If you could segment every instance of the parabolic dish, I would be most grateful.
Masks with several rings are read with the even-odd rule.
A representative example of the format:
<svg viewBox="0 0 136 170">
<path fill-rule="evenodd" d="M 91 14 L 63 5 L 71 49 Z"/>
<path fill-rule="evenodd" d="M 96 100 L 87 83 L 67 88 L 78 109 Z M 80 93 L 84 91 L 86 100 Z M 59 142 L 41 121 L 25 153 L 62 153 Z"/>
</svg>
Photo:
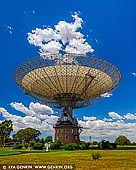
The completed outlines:
<svg viewBox="0 0 136 170">
<path fill-rule="evenodd" d="M 102 98 L 102 95 L 110 91 L 116 87 L 120 80 L 121 76 L 119 70 L 114 66 L 108 62 L 98 58 L 81 55 L 73 54 L 58 55 L 54 54 L 56 55 L 51 55 L 34 58 L 30 60 L 19 66 L 15 72 L 15 79 L 18 85 L 25 90 L 25 93 L 33 97 L 39 101 L 43 103 L 47 104 L 52 107 L 61 108 L 65 102 L 73 108 L 78 108 L 93 104 Z"/>
</svg>

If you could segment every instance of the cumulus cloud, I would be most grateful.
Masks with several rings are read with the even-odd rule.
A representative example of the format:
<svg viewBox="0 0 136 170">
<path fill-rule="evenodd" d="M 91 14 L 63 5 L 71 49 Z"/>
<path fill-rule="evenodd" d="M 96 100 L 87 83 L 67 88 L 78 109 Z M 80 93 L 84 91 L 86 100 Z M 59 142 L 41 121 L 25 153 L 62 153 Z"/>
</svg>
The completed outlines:
<svg viewBox="0 0 136 170">
<path fill-rule="evenodd" d="M 54 114 L 53 110 L 49 107 L 45 105 L 43 105 L 39 103 L 34 103 L 32 102 L 30 103 L 28 108 L 23 105 L 22 103 L 13 102 L 9 104 L 11 105 L 10 106 L 16 110 L 25 114 L 25 116 L 21 116 L 9 113 L 6 109 L 1 107 L 0 110 L 1 115 L 2 113 L 3 118 L 12 120 L 13 124 L 13 129 L 14 131 L 18 131 L 20 129 L 29 127 L 37 129 L 41 131 L 42 133 L 47 134 L 53 134 L 54 132 L 53 126 L 56 122 L 58 118 L 59 117 L 51 114 Z"/>
<path fill-rule="evenodd" d="M 127 123 L 121 120 L 122 121 L 112 121 L 110 122 L 106 120 L 102 120 L 96 119 L 98 120 L 89 121 L 91 120 L 79 120 L 79 124 L 83 127 L 83 130 L 81 134 L 81 138 L 89 141 L 89 136 L 91 136 L 92 140 L 95 140 L 100 141 L 104 139 L 107 140 L 114 141 L 119 135 L 123 135 L 127 137 L 132 141 L 136 141 L 136 133 L 135 135 L 136 127 L 136 123 Z"/>
<path fill-rule="evenodd" d="M 107 115 L 111 117 L 109 118 L 106 117 L 101 120 L 99 118 L 92 116 L 85 116 L 80 120 L 78 120 L 79 124 L 83 127 L 83 130 L 81 134 L 81 139 L 85 139 L 89 141 L 89 137 L 91 136 L 92 140 L 102 141 L 103 139 L 113 141 L 120 135 L 123 135 L 127 137 L 132 141 L 136 141 L 136 132 L 135 134 L 136 128 L 136 121 L 135 123 L 136 118 L 136 114 L 128 113 L 121 116 L 121 115 L 115 112 L 109 112 Z M 24 116 L 17 115 L 10 113 L 4 108 L 0 107 L 0 114 L 1 114 L 3 118 L 12 120 L 14 132 L 18 131 L 20 129 L 29 127 L 34 128 L 40 130 L 43 135 L 54 135 L 54 131 L 53 126 L 57 121 L 59 117 L 55 115 L 52 109 L 47 106 L 36 103 L 31 102 L 28 107 L 24 106 L 22 103 L 12 102 L 10 105 L 11 107 L 20 112 L 24 113 Z M 128 121 L 131 120 L 131 122 Z"/>
<path fill-rule="evenodd" d="M 113 119 L 123 119 L 123 117 L 118 114 L 119 113 L 113 112 L 109 112 L 108 115 Z"/>
<path fill-rule="evenodd" d="M 23 113 L 27 115 L 32 115 L 32 114 L 29 109 L 25 107 L 22 103 L 21 103 L 14 102 L 10 103 L 10 106 L 14 108 L 14 109 Z"/>
<path fill-rule="evenodd" d="M 83 21 L 82 18 L 79 17 L 77 13 L 75 13 L 72 17 L 74 21 L 75 22 L 69 23 L 65 21 L 60 21 L 52 28 L 48 27 L 43 29 L 37 28 L 29 33 L 28 34 L 28 39 L 29 43 L 35 46 L 38 46 L 41 55 L 48 54 L 55 54 L 61 52 L 72 53 L 85 54 L 89 52 L 93 52 L 94 51 L 92 47 L 88 43 L 86 40 L 85 36 L 79 31 L 77 30 L 82 29 L 82 25 Z"/>
<path fill-rule="evenodd" d="M 35 103 L 31 102 L 29 106 L 30 110 L 31 111 L 42 115 L 47 114 L 47 115 L 52 114 L 55 112 L 51 109 L 53 108 L 48 107 L 50 106 L 43 105 L 39 103 Z"/>
<path fill-rule="evenodd" d="M 136 114 L 126 113 L 128 114 L 124 115 L 125 118 L 129 120 L 136 120 Z"/>
<path fill-rule="evenodd" d="M 102 120 L 110 122 L 114 120 L 112 119 L 105 118 Z"/>
<path fill-rule="evenodd" d="M 29 105 L 29 108 L 25 107 L 22 103 L 13 102 L 9 104 L 12 106 L 10 107 L 12 107 L 18 111 L 19 111 L 26 114 L 27 115 L 31 115 L 35 116 L 36 115 L 41 115 L 39 114 L 43 115 L 47 115 L 52 114 L 54 113 L 52 109 L 53 108 L 48 107 L 50 106 L 43 105 L 39 103 L 35 103 L 31 102 Z"/>
<path fill-rule="evenodd" d="M 83 120 L 88 120 L 86 121 L 90 120 L 91 121 L 96 120 L 96 117 L 92 116 L 92 117 L 83 116 Z"/>
</svg>

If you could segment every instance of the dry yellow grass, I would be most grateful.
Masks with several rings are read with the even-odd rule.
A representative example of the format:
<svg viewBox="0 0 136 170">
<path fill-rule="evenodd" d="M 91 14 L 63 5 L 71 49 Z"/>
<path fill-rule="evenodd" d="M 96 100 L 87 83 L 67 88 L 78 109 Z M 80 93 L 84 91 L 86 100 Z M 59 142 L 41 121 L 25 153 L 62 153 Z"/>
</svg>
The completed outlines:
<svg viewBox="0 0 136 170">
<path fill-rule="evenodd" d="M 79 170 L 136 170 L 136 152 L 135 150 L 131 151 L 109 150 L 102 150 L 98 151 L 90 150 L 84 151 L 79 150 L 75 151 L 53 151 L 42 153 L 32 153 L 16 155 L 8 156 L 1 156 L 0 159 L 0 164 L 75 164 L 76 168 L 74 169 Z M 91 155 L 93 151 L 93 153 L 98 152 L 100 153 L 102 157 L 98 160 L 93 160 Z"/>
</svg>

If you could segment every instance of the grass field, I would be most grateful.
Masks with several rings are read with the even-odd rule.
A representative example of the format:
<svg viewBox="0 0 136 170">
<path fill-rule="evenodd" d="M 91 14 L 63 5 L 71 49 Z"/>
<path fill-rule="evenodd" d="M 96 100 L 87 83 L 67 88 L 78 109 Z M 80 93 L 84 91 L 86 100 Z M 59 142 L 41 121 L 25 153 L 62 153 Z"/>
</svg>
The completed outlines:
<svg viewBox="0 0 136 170">
<path fill-rule="evenodd" d="M 33 154 L 31 150 L 30 153 L 19 154 L 17 155 L 0 156 L 0 164 L 75 164 L 75 169 L 78 170 L 136 170 L 136 150 L 98 150 L 83 150 L 69 151 L 59 150 L 61 151 L 57 151 L 41 152 L 39 151 Z M 91 154 L 96 152 L 100 153 L 102 157 L 98 160 L 93 160 Z M 7 153 L 15 152 L 14 150 L 10 149 L 0 149 L 0 153 L 4 152 Z"/>
<path fill-rule="evenodd" d="M 8 155 L 19 154 L 20 152 L 16 150 L 14 150 L 11 148 L 0 148 L 0 156 Z"/>
</svg>

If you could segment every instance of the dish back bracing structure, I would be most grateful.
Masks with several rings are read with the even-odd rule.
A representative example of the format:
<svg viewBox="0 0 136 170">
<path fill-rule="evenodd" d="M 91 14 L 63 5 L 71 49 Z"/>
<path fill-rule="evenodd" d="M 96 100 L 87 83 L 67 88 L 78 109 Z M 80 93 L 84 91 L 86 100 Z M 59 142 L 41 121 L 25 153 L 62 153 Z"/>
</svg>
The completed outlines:
<svg viewBox="0 0 136 170">
<path fill-rule="evenodd" d="M 108 62 L 98 58 L 83 55 L 71 54 L 63 54 L 65 55 L 57 54 L 52 55 L 47 55 L 31 59 L 27 61 L 18 67 L 14 74 L 17 84 L 24 90 L 25 94 L 27 94 L 34 98 L 40 102 L 54 108 L 58 108 L 62 109 L 61 116 L 54 127 L 56 131 L 55 136 L 55 140 L 60 140 L 63 144 L 71 142 L 79 143 L 79 135 L 81 131 L 81 128 L 78 123 L 76 118 L 72 114 L 72 110 L 78 108 L 85 107 L 93 104 L 98 101 L 103 97 L 105 93 L 109 92 L 115 88 L 119 82 L 121 77 L 119 70 L 114 66 Z"/>
</svg>

